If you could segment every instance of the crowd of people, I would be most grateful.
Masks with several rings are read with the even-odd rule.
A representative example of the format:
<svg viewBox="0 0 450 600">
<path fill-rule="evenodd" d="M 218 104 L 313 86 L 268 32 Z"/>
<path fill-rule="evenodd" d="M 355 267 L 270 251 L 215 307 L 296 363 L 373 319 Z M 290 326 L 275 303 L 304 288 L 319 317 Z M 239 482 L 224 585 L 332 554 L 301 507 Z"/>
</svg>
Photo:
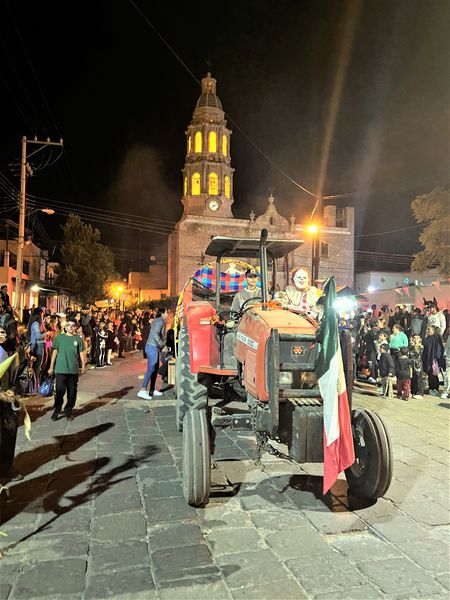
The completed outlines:
<svg viewBox="0 0 450 600">
<path fill-rule="evenodd" d="M 391 395 L 392 383 L 396 384 L 397 397 L 407 401 L 411 397 L 422 400 L 425 392 L 432 396 L 439 396 L 443 399 L 450 397 L 450 321 L 447 309 L 440 311 L 435 300 L 425 303 L 423 310 L 415 306 L 410 312 L 404 306 L 397 306 L 392 311 L 385 305 L 380 311 L 375 304 L 367 312 L 359 308 L 351 319 L 340 318 L 340 328 L 350 330 L 354 351 L 354 370 L 357 377 L 380 386 L 380 393 L 384 398 Z"/>
<path fill-rule="evenodd" d="M 54 392 L 53 420 L 58 420 L 63 412 L 67 420 L 73 420 L 79 376 L 87 369 L 108 369 L 117 359 L 125 359 L 128 354 L 141 350 L 147 361 L 147 370 L 143 387 L 138 395 L 147 399 L 160 394 L 155 388 L 156 376 L 160 374 L 163 382 L 167 382 L 169 357 L 173 355 L 173 336 L 169 334 L 166 341 L 166 320 L 171 324 L 172 314 L 161 308 L 156 311 L 129 310 L 124 312 L 111 309 L 100 310 L 95 307 L 69 308 L 63 313 L 53 314 L 43 306 L 25 310 L 21 320 L 15 313 L 3 291 L 0 306 L 0 364 L 16 353 L 18 358 L 13 367 L 8 369 L 1 379 L 1 392 L 13 391 L 17 397 L 40 395 L 51 396 Z M 13 401 L 0 401 L 0 446 L 0 478 L 10 475 L 17 433 L 19 405 Z"/>
<path fill-rule="evenodd" d="M 29 343 L 29 354 L 35 377 L 34 386 L 38 388 L 40 384 L 48 375 L 55 339 L 65 330 L 67 323 L 73 324 L 73 333 L 82 339 L 86 358 L 86 369 L 101 369 L 111 367 L 114 359 L 124 359 L 127 354 L 141 349 L 146 356 L 145 349 L 152 322 L 158 315 L 153 311 L 131 310 L 123 312 L 111 309 L 103 310 L 88 306 L 84 306 L 79 310 L 69 309 L 64 313 L 52 315 L 47 309 L 35 308 L 32 313 L 27 327 L 19 328 L 19 332 Z"/>
</svg>

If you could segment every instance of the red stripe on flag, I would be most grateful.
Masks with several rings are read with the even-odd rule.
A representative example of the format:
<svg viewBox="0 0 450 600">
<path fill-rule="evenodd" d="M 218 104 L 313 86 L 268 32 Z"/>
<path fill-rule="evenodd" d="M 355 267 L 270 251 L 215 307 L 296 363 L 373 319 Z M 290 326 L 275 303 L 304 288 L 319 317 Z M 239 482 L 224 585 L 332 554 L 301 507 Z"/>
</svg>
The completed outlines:
<svg viewBox="0 0 450 600">
<path fill-rule="evenodd" d="M 339 474 L 354 463 L 355 459 L 353 442 L 347 393 L 346 388 L 338 396 L 339 437 L 331 444 L 328 447 L 324 428 L 323 440 L 324 448 L 324 465 L 323 494 L 327 493 L 337 479 Z"/>
</svg>

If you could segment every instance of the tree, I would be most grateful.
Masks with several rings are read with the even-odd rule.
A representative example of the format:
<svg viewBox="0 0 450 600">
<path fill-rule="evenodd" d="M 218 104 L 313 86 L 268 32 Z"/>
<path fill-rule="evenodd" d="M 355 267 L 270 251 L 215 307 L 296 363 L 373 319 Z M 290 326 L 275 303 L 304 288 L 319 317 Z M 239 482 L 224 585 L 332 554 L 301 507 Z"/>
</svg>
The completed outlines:
<svg viewBox="0 0 450 600">
<path fill-rule="evenodd" d="M 105 288 L 110 281 L 118 278 L 114 265 L 114 255 L 108 247 L 100 243 L 101 235 L 98 229 L 84 223 L 78 215 L 71 214 L 63 227 L 63 241 L 61 249 L 61 258 L 59 267 L 57 271 L 57 284 L 67 288 L 72 291 L 74 298 L 81 303 L 92 303 L 105 297 Z"/>
<path fill-rule="evenodd" d="M 427 223 L 419 238 L 424 250 L 417 253 L 412 264 L 412 270 L 424 271 L 437 266 L 441 275 L 445 278 L 450 277 L 450 189 L 436 188 L 430 192 L 417 196 L 411 204 L 412 210 L 418 223 Z"/>
</svg>

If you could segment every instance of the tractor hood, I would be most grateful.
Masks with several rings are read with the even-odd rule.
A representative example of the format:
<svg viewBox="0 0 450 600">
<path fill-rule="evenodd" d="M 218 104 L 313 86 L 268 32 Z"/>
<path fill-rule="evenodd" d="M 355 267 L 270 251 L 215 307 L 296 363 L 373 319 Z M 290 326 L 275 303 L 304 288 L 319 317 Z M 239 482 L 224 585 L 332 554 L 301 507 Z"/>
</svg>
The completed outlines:
<svg viewBox="0 0 450 600">
<path fill-rule="evenodd" d="M 254 307 L 248 311 L 257 320 L 261 319 L 269 329 L 277 329 L 281 332 L 288 333 L 308 333 L 315 334 L 317 327 L 315 324 L 302 315 L 294 313 L 288 310 L 279 309 L 269 310 L 263 310 L 259 307 Z"/>
</svg>

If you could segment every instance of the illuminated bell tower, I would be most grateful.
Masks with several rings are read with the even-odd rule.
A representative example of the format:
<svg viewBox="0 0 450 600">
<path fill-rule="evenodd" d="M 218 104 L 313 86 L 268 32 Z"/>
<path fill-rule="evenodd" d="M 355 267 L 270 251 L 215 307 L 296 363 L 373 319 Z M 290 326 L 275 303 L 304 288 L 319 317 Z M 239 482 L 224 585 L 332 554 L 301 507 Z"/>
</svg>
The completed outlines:
<svg viewBox="0 0 450 600">
<path fill-rule="evenodd" d="M 230 208 L 234 201 L 233 196 L 233 171 L 230 156 L 230 140 L 231 132 L 226 126 L 225 116 L 220 99 L 216 96 L 216 81 L 209 72 L 202 80 L 202 92 L 197 102 L 191 122 L 186 130 L 187 148 L 185 165 L 183 171 L 183 193 L 182 202 L 184 206 L 184 215 L 196 215 L 208 217 L 234 218 Z"/>
</svg>

